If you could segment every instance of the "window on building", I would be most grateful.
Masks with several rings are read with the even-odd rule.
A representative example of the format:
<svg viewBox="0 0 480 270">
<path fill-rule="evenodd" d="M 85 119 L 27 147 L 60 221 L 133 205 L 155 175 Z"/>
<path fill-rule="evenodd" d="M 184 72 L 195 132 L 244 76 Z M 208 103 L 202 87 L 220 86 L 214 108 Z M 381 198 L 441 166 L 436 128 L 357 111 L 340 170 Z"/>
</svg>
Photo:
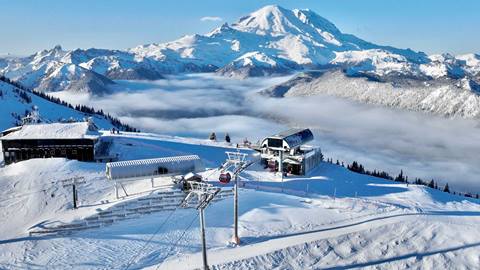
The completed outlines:
<svg viewBox="0 0 480 270">
<path fill-rule="evenodd" d="M 158 170 L 158 174 L 167 174 L 168 173 L 168 169 L 163 167 L 159 167 Z"/>
<path fill-rule="evenodd" d="M 274 147 L 278 148 L 283 146 L 283 140 L 281 139 L 277 139 L 269 138 L 268 141 L 268 146 L 270 147 Z"/>
</svg>

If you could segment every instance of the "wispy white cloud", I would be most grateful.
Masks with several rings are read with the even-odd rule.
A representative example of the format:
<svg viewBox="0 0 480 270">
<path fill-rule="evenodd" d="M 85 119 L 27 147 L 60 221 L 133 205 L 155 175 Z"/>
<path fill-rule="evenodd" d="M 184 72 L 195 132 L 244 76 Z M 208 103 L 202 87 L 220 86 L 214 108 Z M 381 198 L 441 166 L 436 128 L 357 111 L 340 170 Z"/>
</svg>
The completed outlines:
<svg viewBox="0 0 480 270">
<path fill-rule="evenodd" d="M 204 21 L 202 22 L 209 21 L 220 21 L 224 20 L 220 17 L 216 16 L 207 16 L 200 18 L 200 21 Z"/>
</svg>

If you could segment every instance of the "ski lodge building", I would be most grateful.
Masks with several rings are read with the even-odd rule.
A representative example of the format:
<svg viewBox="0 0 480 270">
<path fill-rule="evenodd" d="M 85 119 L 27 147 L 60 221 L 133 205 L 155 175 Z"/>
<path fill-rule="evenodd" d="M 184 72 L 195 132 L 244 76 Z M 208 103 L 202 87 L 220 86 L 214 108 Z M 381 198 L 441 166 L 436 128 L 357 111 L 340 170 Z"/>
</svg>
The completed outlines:
<svg viewBox="0 0 480 270">
<path fill-rule="evenodd" d="M 65 123 L 33 124 L 26 124 L 22 126 L 11 128 L 2 132 L 0 139 L 2 146 L 2 150 L 5 164 L 9 164 L 20 161 L 36 158 L 43 158 L 60 157 L 82 161 L 101 161 L 103 157 L 107 157 L 108 145 L 108 141 L 99 139 L 101 135 L 92 120 L 83 122 Z"/>
<path fill-rule="evenodd" d="M 313 134 L 310 129 L 292 129 L 270 136 L 262 140 L 260 148 L 256 150 L 261 152 L 261 160 L 264 165 L 269 167 L 272 171 L 282 171 L 290 174 L 299 175 L 305 175 L 319 164 L 323 159 L 323 155 L 321 152 L 320 148 L 306 145 L 306 144 L 314 139 Z"/>
</svg>

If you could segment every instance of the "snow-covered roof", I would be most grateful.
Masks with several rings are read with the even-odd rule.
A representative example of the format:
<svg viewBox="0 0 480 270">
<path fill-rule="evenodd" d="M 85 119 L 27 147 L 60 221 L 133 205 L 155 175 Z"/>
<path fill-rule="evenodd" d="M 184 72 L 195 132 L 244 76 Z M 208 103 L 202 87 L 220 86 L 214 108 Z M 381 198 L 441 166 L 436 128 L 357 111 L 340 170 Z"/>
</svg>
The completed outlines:
<svg viewBox="0 0 480 270">
<path fill-rule="evenodd" d="M 4 136 L 10 133 L 18 130 L 21 129 L 21 126 L 15 126 L 17 127 L 12 127 L 5 130 L 1 132 L 1 136 Z"/>
<path fill-rule="evenodd" d="M 284 145 L 282 146 L 287 146 L 289 148 L 293 148 L 304 144 L 312 140 L 313 140 L 313 134 L 310 129 L 305 129 L 296 128 L 281 132 L 275 135 L 265 138 L 261 145 L 263 145 L 268 142 L 265 142 L 270 139 L 282 140 L 288 145 Z"/>
<path fill-rule="evenodd" d="M 154 165 L 168 163 L 180 162 L 185 161 L 200 160 L 199 156 L 197 155 L 188 155 L 186 156 L 182 156 L 166 157 L 149 159 L 135 160 L 120 161 L 114 162 L 110 162 L 105 165 L 108 167 L 125 167 L 132 166 L 145 165 L 156 164 Z"/>
<path fill-rule="evenodd" d="M 198 155 L 189 155 L 185 156 L 180 156 L 156 158 L 152 159 L 134 160 L 111 162 L 106 164 L 106 177 L 111 180 L 130 179 L 141 177 L 155 176 L 160 175 L 176 175 L 185 174 L 191 172 L 198 172 L 204 170 L 204 164 Z"/>
<path fill-rule="evenodd" d="M 32 124 L 24 125 L 16 131 L 11 132 L 1 138 L 1 140 L 33 139 L 83 139 L 81 138 L 90 139 L 94 139 L 100 136 L 100 134 L 97 129 L 92 123 L 86 122 L 76 122 L 74 123 L 60 123 L 38 124 Z"/>
</svg>

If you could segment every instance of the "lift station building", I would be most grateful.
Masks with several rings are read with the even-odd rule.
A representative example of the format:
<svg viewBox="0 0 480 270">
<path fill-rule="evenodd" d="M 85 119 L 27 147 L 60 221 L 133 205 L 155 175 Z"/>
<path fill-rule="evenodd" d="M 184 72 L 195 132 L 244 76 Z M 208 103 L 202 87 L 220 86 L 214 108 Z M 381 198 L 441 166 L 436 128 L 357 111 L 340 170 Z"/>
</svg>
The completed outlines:
<svg viewBox="0 0 480 270">
<path fill-rule="evenodd" d="M 95 161 L 97 156 L 100 156 L 105 149 L 104 142 L 100 142 L 99 138 L 101 137 L 97 127 L 92 120 L 82 122 L 64 123 L 32 124 L 28 124 L 3 131 L 0 138 L 5 164 L 8 164 L 24 160 L 35 158 L 41 158 L 60 157 L 82 161 Z"/>
<path fill-rule="evenodd" d="M 299 175 L 305 175 L 319 164 L 323 160 L 323 156 L 320 149 L 321 148 L 305 145 L 309 142 L 313 141 L 314 137 L 310 129 L 292 129 L 270 136 L 262 140 L 260 148 L 256 150 L 261 152 L 262 163 L 274 171 L 282 171 L 290 174 Z"/>
</svg>

